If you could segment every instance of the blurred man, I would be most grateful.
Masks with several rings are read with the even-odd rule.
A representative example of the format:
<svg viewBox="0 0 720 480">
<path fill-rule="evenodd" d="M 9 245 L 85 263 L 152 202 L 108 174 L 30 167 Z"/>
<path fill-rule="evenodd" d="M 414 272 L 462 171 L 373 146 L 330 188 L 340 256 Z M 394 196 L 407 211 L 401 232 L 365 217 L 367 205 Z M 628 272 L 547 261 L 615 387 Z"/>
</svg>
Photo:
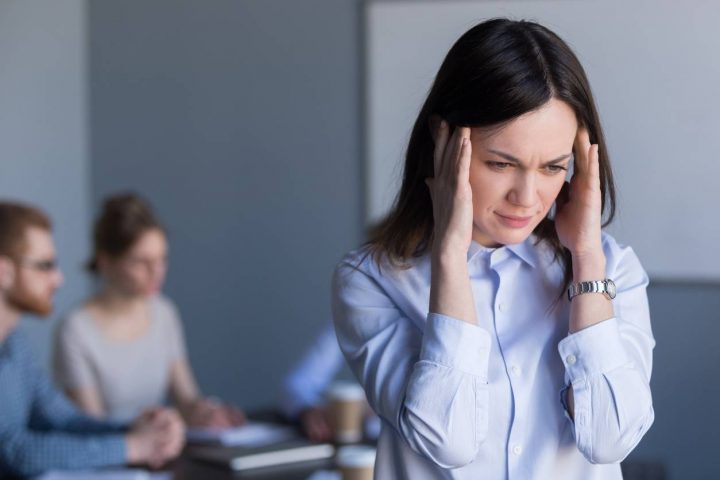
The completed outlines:
<svg viewBox="0 0 720 480">
<path fill-rule="evenodd" d="M 47 375 L 33 360 L 26 338 L 16 329 L 21 314 L 48 315 L 52 310 L 54 293 L 64 280 L 57 265 L 50 221 L 44 213 L 32 207 L 16 203 L 0 202 L 0 476 L 4 473 L 25 476 L 36 475 L 51 469 L 84 469 L 132 463 L 156 467 L 177 456 L 183 444 L 184 428 L 176 412 L 165 409 L 154 409 L 145 412 L 130 425 L 100 421 L 81 414 L 51 383 Z"/>
</svg>

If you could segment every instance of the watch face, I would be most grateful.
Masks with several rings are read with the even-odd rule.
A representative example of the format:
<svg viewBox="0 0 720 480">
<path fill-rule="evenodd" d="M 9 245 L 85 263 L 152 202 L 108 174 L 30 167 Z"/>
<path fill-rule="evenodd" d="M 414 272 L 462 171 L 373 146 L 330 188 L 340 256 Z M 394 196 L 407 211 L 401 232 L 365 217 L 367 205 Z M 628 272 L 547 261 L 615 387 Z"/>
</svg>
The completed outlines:
<svg viewBox="0 0 720 480">
<path fill-rule="evenodd" d="M 605 283 L 606 283 L 606 287 L 608 295 L 610 299 L 614 299 L 616 296 L 616 286 L 612 280 L 608 279 L 607 279 Z"/>
</svg>

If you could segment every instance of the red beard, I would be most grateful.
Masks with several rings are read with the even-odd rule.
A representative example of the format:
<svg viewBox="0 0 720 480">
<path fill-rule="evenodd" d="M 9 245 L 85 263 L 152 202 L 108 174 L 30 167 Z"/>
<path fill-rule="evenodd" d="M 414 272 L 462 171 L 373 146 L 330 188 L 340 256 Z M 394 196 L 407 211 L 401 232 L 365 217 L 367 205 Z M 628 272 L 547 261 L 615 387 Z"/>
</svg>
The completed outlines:
<svg viewBox="0 0 720 480">
<path fill-rule="evenodd" d="M 27 291 L 17 286 L 8 292 L 7 301 L 12 307 L 23 313 L 35 314 L 44 317 L 49 315 L 52 311 L 53 304 L 52 299 L 52 295 L 48 295 L 46 299 L 38 295 L 34 295 Z"/>
</svg>

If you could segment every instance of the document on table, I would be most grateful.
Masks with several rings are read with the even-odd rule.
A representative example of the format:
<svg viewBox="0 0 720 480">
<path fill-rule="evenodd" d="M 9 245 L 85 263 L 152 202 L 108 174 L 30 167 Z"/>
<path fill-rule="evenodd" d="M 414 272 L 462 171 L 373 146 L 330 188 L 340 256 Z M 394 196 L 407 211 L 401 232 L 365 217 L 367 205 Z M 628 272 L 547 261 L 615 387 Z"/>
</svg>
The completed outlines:
<svg viewBox="0 0 720 480">
<path fill-rule="evenodd" d="M 162 472 L 150 472 L 139 469 L 103 469 L 99 470 L 63 471 L 51 471 L 35 478 L 38 480 L 172 480 L 172 473 Z"/>
<path fill-rule="evenodd" d="M 269 423 L 259 422 L 249 422 L 239 427 L 224 429 L 192 428 L 187 431 L 186 437 L 189 443 L 216 443 L 225 446 L 260 447 L 289 440 L 297 437 L 296 431 L 291 427 Z"/>
</svg>

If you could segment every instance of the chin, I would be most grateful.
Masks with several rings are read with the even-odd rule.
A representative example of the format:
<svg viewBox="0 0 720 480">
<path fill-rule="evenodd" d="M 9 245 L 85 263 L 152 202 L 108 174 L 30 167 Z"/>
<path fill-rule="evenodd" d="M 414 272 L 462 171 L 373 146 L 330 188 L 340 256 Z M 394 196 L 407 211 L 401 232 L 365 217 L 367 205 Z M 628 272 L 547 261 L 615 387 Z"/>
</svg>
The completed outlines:
<svg viewBox="0 0 720 480">
<path fill-rule="evenodd" d="M 532 233 L 533 229 L 511 230 L 503 229 L 503 231 L 498 231 L 496 235 L 495 234 L 494 239 L 498 244 L 507 245 L 511 245 L 523 243 Z"/>
</svg>

